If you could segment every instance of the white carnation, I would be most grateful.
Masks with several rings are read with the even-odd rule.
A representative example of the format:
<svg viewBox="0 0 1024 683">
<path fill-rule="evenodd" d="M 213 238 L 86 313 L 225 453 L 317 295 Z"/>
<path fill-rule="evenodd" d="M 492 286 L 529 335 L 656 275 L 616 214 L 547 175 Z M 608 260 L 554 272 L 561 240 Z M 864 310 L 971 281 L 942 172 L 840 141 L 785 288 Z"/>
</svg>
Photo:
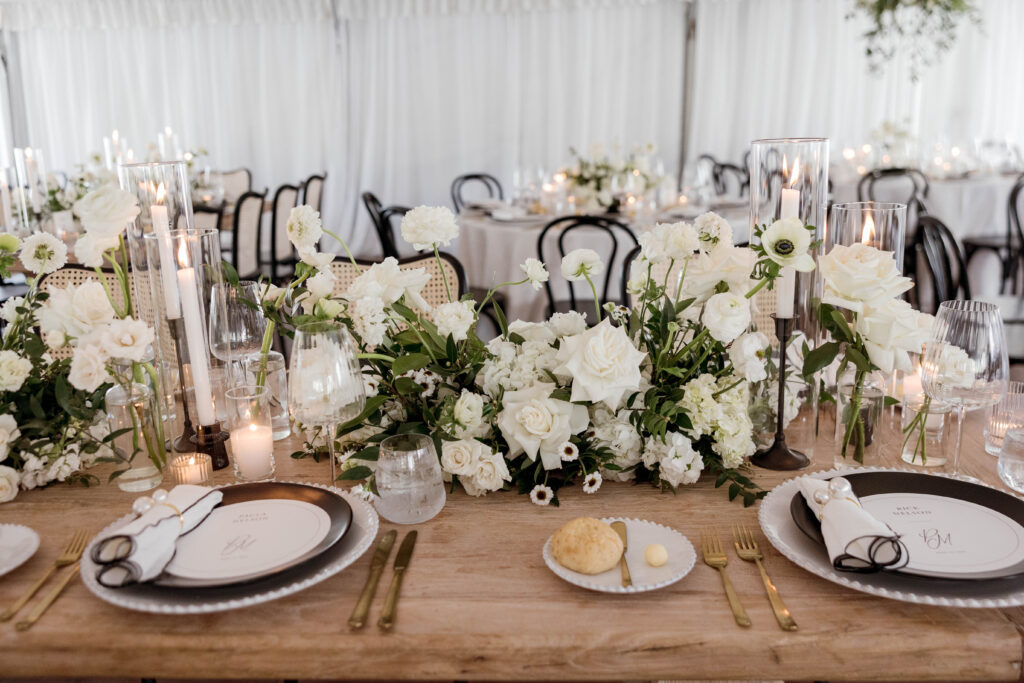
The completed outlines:
<svg viewBox="0 0 1024 683">
<path fill-rule="evenodd" d="M 323 235 L 323 228 L 319 212 L 308 205 L 300 205 L 291 210 L 287 223 L 287 234 L 289 239 L 298 251 L 313 249 Z"/>
<path fill-rule="evenodd" d="M 413 245 L 416 250 L 432 249 L 441 246 L 447 246 L 458 236 L 459 230 L 455 215 L 448 207 L 418 206 L 407 212 L 403 217 L 401 223 L 401 233 L 404 240 Z"/>
<path fill-rule="evenodd" d="M 450 333 L 455 341 L 467 340 L 468 333 L 476 318 L 475 309 L 473 301 L 445 303 L 436 307 L 433 313 L 433 320 L 442 337 L 447 337 Z"/>
</svg>

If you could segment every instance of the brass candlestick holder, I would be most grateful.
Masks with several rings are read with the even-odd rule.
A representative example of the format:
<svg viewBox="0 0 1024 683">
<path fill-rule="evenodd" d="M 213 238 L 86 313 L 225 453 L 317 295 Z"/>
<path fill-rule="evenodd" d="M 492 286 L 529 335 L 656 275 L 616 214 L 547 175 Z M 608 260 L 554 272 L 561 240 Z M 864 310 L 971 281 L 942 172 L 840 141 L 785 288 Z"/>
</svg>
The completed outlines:
<svg viewBox="0 0 1024 683">
<path fill-rule="evenodd" d="M 771 316 L 775 319 L 776 335 L 779 341 L 779 360 L 777 420 L 777 427 L 773 443 L 768 448 L 760 450 L 751 457 L 751 462 L 758 467 L 774 470 L 795 470 L 805 468 L 809 463 L 809 459 L 801 452 L 792 450 L 787 446 L 784 430 L 785 388 L 786 365 L 787 359 L 786 355 L 787 345 L 792 332 L 793 318 L 781 318 L 777 316 Z"/>
</svg>

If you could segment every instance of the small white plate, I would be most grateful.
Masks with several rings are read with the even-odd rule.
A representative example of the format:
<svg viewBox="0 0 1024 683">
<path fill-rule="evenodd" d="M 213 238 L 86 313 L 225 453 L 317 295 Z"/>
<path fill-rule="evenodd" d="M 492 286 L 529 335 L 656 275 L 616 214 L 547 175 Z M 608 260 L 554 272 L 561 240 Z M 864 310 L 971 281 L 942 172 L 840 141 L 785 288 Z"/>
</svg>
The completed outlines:
<svg viewBox="0 0 1024 683">
<path fill-rule="evenodd" d="M 569 583 L 594 591 L 613 593 L 637 593 L 659 589 L 675 583 L 687 575 L 694 567 L 697 555 L 694 548 L 688 539 L 676 530 L 650 521 L 628 518 L 602 518 L 602 522 L 622 521 L 626 523 L 627 533 L 626 559 L 633 585 L 626 587 L 621 586 L 621 570 L 618 564 L 612 569 L 597 575 L 589 575 L 569 570 L 558 563 L 553 557 L 550 536 L 544 546 L 543 555 L 546 564 L 555 574 Z M 645 548 L 651 543 L 659 543 L 666 547 L 669 561 L 661 567 L 649 566 L 644 557 Z"/>
<path fill-rule="evenodd" d="M 14 570 L 34 555 L 40 545 L 40 536 L 33 530 L 25 526 L 12 524 L 0 524 L 0 577 Z"/>
</svg>

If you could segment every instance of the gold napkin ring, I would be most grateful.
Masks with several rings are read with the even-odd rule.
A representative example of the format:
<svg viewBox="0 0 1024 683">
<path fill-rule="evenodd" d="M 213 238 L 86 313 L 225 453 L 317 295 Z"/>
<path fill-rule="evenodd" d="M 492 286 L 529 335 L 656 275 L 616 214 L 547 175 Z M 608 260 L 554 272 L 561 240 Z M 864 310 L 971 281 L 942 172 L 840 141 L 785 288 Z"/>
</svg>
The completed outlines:
<svg viewBox="0 0 1024 683">
<path fill-rule="evenodd" d="M 162 501 L 157 504 L 171 508 L 178 517 L 181 528 L 182 530 L 184 527 L 184 521 L 182 512 L 174 505 L 166 501 Z"/>
</svg>

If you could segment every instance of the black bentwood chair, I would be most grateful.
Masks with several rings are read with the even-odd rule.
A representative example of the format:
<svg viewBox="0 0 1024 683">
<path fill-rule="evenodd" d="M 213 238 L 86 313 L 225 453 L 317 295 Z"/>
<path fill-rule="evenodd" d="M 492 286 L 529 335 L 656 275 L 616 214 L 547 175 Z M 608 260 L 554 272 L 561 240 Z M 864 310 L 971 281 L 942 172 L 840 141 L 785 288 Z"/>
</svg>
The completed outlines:
<svg viewBox="0 0 1024 683">
<path fill-rule="evenodd" d="M 486 190 L 489 198 L 497 198 L 500 200 L 504 200 L 503 191 L 500 183 L 494 176 L 484 173 L 472 173 L 457 176 L 451 186 L 451 196 L 454 209 L 456 213 L 461 212 L 467 203 L 463 196 L 463 190 L 466 185 L 482 185 Z"/>
</svg>

